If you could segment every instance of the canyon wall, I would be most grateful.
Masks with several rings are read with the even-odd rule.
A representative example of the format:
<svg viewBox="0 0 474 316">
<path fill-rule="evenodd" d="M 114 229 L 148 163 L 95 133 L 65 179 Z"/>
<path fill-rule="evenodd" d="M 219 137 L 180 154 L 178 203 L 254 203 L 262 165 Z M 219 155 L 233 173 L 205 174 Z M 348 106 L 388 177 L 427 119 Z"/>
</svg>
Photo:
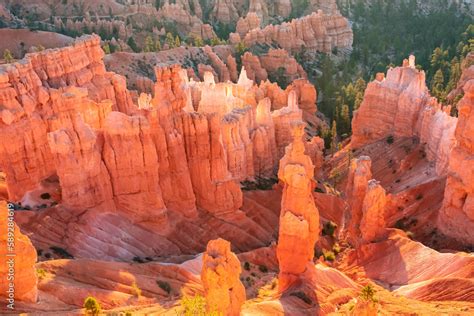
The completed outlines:
<svg viewBox="0 0 474 316">
<path fill-rule="evenodd" d="M 425 82 L 425 72 L 416 69 L 414 56 L 410 56 L 410 60 L 405 60 L 403 66 L 389 69 L 386 77 L 382 74 L 378 74 L 375 80 L 368 85 L 364 95 L 364 99 L 359 109 L 355 111 L 352 123 L 353 133 L 351 144 L 352 148 L 358 148 L 382 139 L 386 139 L 390 136 L 395 137 L 418 137 L 425 146 L 428 160 L 436 162 L 436 170 L 438 174 L 446 174 L 450 151 L 454 144 L 454 131 L 456 127 L 457 119 L 449 115 L 449 109 L 443 108 L 437 103 L 435 98 L 431 97 Z"/>
<path fill-rule="evenodd" d="M 293 121 L 301 121 L 304 113 L 315 113 L 316 89 L 306 80 L 297 80 L 285 90 L 266 81 L 259 86 L 247 78 L 244 68 L 236 83 L 216 82 L 213 73 L 203 72 L 204 81 L 189 80 L 187 71 L 178 66 L 156 68 L 152 95 L 141 94 L 138 108 L 133 102 L 124 78 L 105 70 L 98 36 L 82 37 L 71 47 L 27 55 L 23 61 L 2 67 L 0 78 L 0 99 L 3 105 L 1 109 L 0 136 L 12 141 L 0 143 L 0 169 L 5 173 L 10 200 L 33 209 L 32 215 L 24 225 L 34 242 L 42 247 L 59 245 L 77 256 L 116 259 L 129 259 L 135 256 L 163 255 L 180 252 L 194 253 L 203 249 L 208 240 L 219 235 L 229 239 L 239 249 L 266 245 L 272 235 L 272 229 L 260 229 L 260 220 L 240 211 L 243 199 L 239 181 L 273 177 L 286 146 L 292 141 L 291 126 Z M 40 195 L 46 191 L 54 196 L 53 203 L 45 204 Z M 130 239 L 116 239 L 114 231 L 135 236 Z M 316 159 L 318 154 L 315 144 L 309 144 Z M 184 234 L 175 227 L 188 226 Z M 48 234 L 54 221 L 54 234 Z M 209 226 L 205 234 L 200 225 Z M 47 189 L 52 182 L 55 190 Z"/>
<path fill-rule="evenodd" d="M 448 177 L 444 197 L 443 205 L 440 211 L 438 222 L 438 227 L 443 233 L 469 245 L 474 245 L 474 165 L 473 161 L 474 157 L 474 80 L 472 79 L 465 83 L 464 88 L 464 96 L 458 105 L 459 120 L 455 131 L 456 143 L 451 153 L 448 170 Z M 474 66 L 471 66 L 470 72 L 473 74 Z"/>
<path fill-rule="evenodd" d="M 249 31 L 242 39 L 246 46 L 250 47 L 257 44 L 270 44 L 275 43 L 284 49 L 293 52 L 300 50 L 303 47 L 310 51 L 317 51 L 329 53 L 335 48 L 348 49 L 352 48 L 353 35 L 348 20 L 339 14 L 333 15 L 327 15 L 320 10 L 318 12 L 314 12 L 310 15 L 277 25 L 269 25 L 263 28 L 256 28 Z"/>
</svg>

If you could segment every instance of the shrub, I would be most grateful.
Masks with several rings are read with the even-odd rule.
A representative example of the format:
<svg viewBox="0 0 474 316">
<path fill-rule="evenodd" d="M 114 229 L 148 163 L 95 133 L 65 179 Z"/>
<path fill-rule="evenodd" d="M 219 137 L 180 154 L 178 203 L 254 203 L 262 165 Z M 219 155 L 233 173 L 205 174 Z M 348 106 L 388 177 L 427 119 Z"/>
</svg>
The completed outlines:
<svg viewBox="0 0 474 316">
<path fill-rule="evenodd" d="M 51 195 L 50 194 L 46 192 L 47 193 L 43 193 L 40 195 L 41 199 L 46 199 L 44 200 L 49 199 L 51 198 Z"/>
<path fill-rule="evenodd" d="M 136 282 L 134 281 L 131 286 L 132 287 L 132 291 L 134 295 L 138 298 L 140 297 L 142 292 L 140 288 L 138 286 Z"/>
<path fill-rule="evenodd" d="M 341 248 L 339 244 L 337 243 L 336 242 L 333 246 L 332 250 L 336 255 L 340 253 L 341 252 Z"/>
<path fill-rule="evenodd" d="M 325 223 L 323 227 L 322 234 L 324 236 L 334 236 L 335 231 L 337 228 L 337 224 L 331 221 L 329 221 Z"/>
<path fill-rule="evenodd" d="M 368 284 L 369 285 L 364 286 L 361 291 L 359 296 L 364 300 L 366 301 L 370 301 L 375 302 L 375 290 L 372 285 Z"/>
<path fill-rule="evenodd" d="M 330 251 L 323 249 L 323 256 L 325 260 L 325 261 L 329 261 L 331 262 L 335 260 L 335 255 L 333 251 Z"/>
<path fill-rule="evenodd" d="M 39 280 L 41 280 L 45 278 L 47 274 L 46 270 L 42 269 L 43 268 L 38 268 L 36 271 L 36 273 L 38 277 Z"/>
<path fill-rule="evenodd" d="M 267 273 L 268 272 L 268 268 L 264 265 L 260 265 L 259 268 L 260 271 L 264 273 Z"/>
<path fill-rule="evenodd" d="M 181 306 L 184 310 L 184 316 L 205 315 L 206 313 L 206 303 L 205 299 L 201 296 L 197 295 L 193 297 L 183 297 L 181 301 Z"/>
<path fill-rule="evenodd" d="M 171 287 L 169 283 L 165 281 L 158 280 L 156 281 L 159 287 L 163 290 L 169 294 L 170 294 L 171 290 Z"/>
<path fill-rule="evenodd" d="M 418 194 L 416 197 L 416 200 L 420 200 L 423 199 L 423 195 L 422 194 Z"/>
<path fill-rule="evenodd" d="M 395 136 L 391 135 L 387 137 L 386 142 L 389 144 L 393 144 L 394 142 L 394 137 Z"/>
<path fill-rule="evenodd" d="M 135 256 L 133 259 L 134 262 L 141 263 L 145 263 L 145 262 L 141 257 Z"/>
<path fill-rule="evenodd" d="M 250 263 L 249 262 L 245 262 L 244 265 L 244 270 L 249 271 L 250 271 Z"/>
<path fill-rule="evenodd" d="M 312 305 L 313 301 L 303 292 L 301 291 L 297 291 L 299 292 L 294 292 L 290 294 L 290 296 L 294 296 L 300 299 L 304 302 L 309 305 Z"/>
<path fill-rule="evenodd" d="M 57 255 L 63 258 L 68 259 L 73 259 L 74 257 L 66 250 L 60 247 L 55 246 L 51 246 L 50 249 L 51 250 Z"/>
<path fill-rule="evenodd" d="M 13 56 L 10 50 L 9 49 L 5 49 L 3 55 L 3 59 L 4 59 L 6 63 L 11 63 L 13 60 Z"/>
<path fill-rule="evenodd" d="M 101 307 L 99 301 L 98 303 L 97 299 L 91 296 L 88 296 L 85 300 L 83 306 L 86 310 L 86 315 L 99 315 L 101 311 Z"/>
</svg>

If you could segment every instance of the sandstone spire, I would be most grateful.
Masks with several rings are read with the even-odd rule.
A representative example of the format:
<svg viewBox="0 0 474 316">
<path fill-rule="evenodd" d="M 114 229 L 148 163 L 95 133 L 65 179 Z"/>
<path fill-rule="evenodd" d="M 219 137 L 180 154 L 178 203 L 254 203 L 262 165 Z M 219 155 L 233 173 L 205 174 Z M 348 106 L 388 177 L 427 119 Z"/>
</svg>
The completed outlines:
<svg viewBox="0 0 474 316">
<path fill-rule="evenodd" d="M 241 307 L 246 298 L 245 289 L 239 278 L 241 271 L 241 265 L 236 255 L 231 250 L 231 246 L 230 242 L 219 238 L 208 242 L 206 251 L 203 256 L 203 265 L 201 274 L 201 278 L 204 287 L 207 304 L 207 308 L 208 312 L 217 312 L 220 314 L 228 316 L 240 315 Z"/>
<path fill-rule="evenodd" d="M 364 199 L 367 193 L 368 187 L 368 181 L 372 178 L 371 167 L 371 159 L 367 156 L 362 156 L 357 159 L 353 160 L 350 167 L 347 183 L 346 193 L 350 209 L 349 219 L 347 219 L 349 239 L 351 243 L 356 244 L 361 234 L 360 225 L 363 215 L 363 207 Z"/>
<path fill-rule="evenodd" d="M 314 246 L 319 237 L 319 213 L 315 205 L 312 194 L 314 167 L 310 158 L 304 154 L 305 149 L 302 137 L 304 133 L 304 123 L 298 122 L 293 124 L 293 143 L 287 146 L 285 155 L 281 160 L 278 175 L 279 179 L 284 185 L 281 207 L 279 237 L 277 248 L 277 256 L 280 268 L 279 279 L 279 291 L 282 292 L 298 282 L 301 274 L 306 271 L 308 264 L 312 264 L 312 260 L 314 256 Z"/>
<path fill-rule="evenodd" d="M 386 226 L 384 213 L 386 202 L 386 193 L 384 188 L 375 180 L 370 180 L 368 183 L 367 192 L 364 198 L 362 208 L 362 219 L 360 223 L 361 236 L 364 243 L 370 242 L 381 236 Z"/>
</svg>

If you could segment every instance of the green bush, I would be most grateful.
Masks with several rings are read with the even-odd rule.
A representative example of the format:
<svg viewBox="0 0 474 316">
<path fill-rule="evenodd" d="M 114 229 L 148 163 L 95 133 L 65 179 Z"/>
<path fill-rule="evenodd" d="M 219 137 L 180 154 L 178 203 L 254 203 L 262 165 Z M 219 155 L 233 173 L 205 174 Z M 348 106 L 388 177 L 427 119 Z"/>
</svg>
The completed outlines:
<svg viewBox="0 0 474 316">
<path fill-rule="evenodd" d="M 36 273 L 38 277 L 39 280 L 41 280 L 45 278 L 47 274 L 46 270 L 42 269 L 43 268 L 38 268 L 36 271 Z"/>
<path fill-rule="evenodd" d="M 184 310 L 184 314 L 185 316 L 206 315 L 206 303 L 205 298 L 199 295 L 197 295 L 193 297 L 183 297 L 181 301 L 181 306 Z"/>
<path fill-rule="evenodd" d="M 259 268 L 260 271 L 264 273 L 267 273 L 268 272 L 268 268 L 264 265 L 260 265 Z"/>
<path fill-rule="evenodd" d="M 364 286 L 361 291 L 359 296 L 364 300 L 366 301 L 370 301 L 375 302 L 375 294 L 376 292 L 372 285 L 368 284 L 369 285 Z"/>
<path fill-rule="evenodd" d="M 391 135 L 387 137 L 386 142 L 389 144 L 393 144 L 394 142 L 394 136 Z"/>
<path fill-rule="evenodd" d="M 335 260 L 335 255 L 333 251 L 330 251 L 323 249 L 323 256 L 325 260 L 326 261 L 327 261 L 331 262 Z"/>
<path fill-rule="evenodd" d="M 250 271 L 250 263 L 249 262 L 245 262 L 244 265 L 244 270 L 249 271 Z"/>
<path fill-rule="evenodd" d="M 91 296 L 88 296 L 85 300 L 83 306 L 86 310 L 86 315 L 99 315 L 101 311 L 101 307 L 99 301 L 98 303 L 97 299 Z"/>
<path fill-rule="evenodd" d="M 163 290 L 169 294 L 171 293 L 171 287 L 169 283 L 165 281 L 158 280 L 156 281 L 159 287 Z"/>
<path fill-rule="evenodd" d="M 324 236 L 334 236 L 334 234 L 337 228 L 337 224 L 331 221 L 329 221 L 325 223 L 323 227 L 322 234 Z"/>
</svg>

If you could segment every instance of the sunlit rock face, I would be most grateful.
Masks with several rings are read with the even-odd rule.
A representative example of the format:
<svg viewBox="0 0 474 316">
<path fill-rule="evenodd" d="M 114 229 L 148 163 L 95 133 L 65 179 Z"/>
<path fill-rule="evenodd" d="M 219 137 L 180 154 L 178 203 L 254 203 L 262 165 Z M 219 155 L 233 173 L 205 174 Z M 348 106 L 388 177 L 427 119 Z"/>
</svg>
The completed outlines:
<svg viewBox="0 0 474 316">
<path fill-rule="evenodd" d="M 367 191 L 362 204 L 362 218 L 360 224 L 360 228 L 362 240 L 366 243 L 371 242 L 382 236 L 383 233 L 386 226 L 385 219 L 385 207 L 387 202 L 385 189 L 375 180 L 370 180 L 368 183 Z"/>
<path fill-rule="evenodd" d="M 349 171 L 346 190 L 347 199 L 350 207 L 350 211 L 348 233 L 349 239 L 352 244 L 358 244 L 361 234 L 361 229 L 360 224 L 362 220 L 364 212 L 363 213 L 364 202 L 368 189 L 368 182 L 372 179 L 371 164 L 372 163 L 370 157 L 362 156 L 352 161 Z"/>
<path fill-rule="evenodd" d="M 10 199 L 21 199 L 25 192 L 34 188 L 38 182 L 54 173 L 53 158 L 47 142 L 47 133 L 65 126 L 71 126 L 71 118 L 75 116 L 75 112 L 80 112 L 84 121 L 94 128 L 100 128 L 107 113 L 114 109 L 128 114 L 134 107 L 129 93 L 126 88 L 125 79 L 117 74 L 106 72 L 102 59 L 104 54 L 100 46 L 100 39 L 97 35 L 78 39 L 73 46 L 64 48 L 29 54 L 21 62 L 2 66 L 0 70 L 0 99 L 3 106 L 1 113 L 2 121 L 0 121 L 2 138 L 12 140 L 9 144 L 2 142 L 0 146 L 0 168 L 6 172 Z"/>
<path fill-rule="evenodd" d="M 451 153 L 448 170 L 448 177 L 445 190 L 444 201 L 438 220 L 438 226 L 443 233 L 467 244 L 474 245 L 474 165 L 473 161 L 474 157 L 474 80 L 470 79 L 464 86 L 464 98 L 458 103 L 459 119 L 455 132 L 456 144 Z"/>
<path fill-rule="evenodd" d="M 37 209 L 46 208 L 45 212 L 35 212 L 27 225 L 33 242 L 45 247 L 60 245 L 80 257 L 115 259 L 130 259 L 137 255 L 167 255 L 171 253 L 195 253 L 202 250 L 209 239 L 221 236 L 231 240 L 235 246 L 246 250 L 253 246 L 262 246 L 269 242 L 274 225 L 259 230 L 258 219 L 253 219 L 240 210 L 244 201 L 239 181 L 274 177 L 285 148 L 291 141 L 292 121 L 301 121 L 304 113 L 316 112 L 316 89 L 306 80 L 297 80 L 285 90 L 267 81 L 258 86 L 250 80 L 244 68 L 235 83 L 218 81 L 236 75 L 223 69 L 215 74 L 203 71 L 203 82 L 189 79 L 187 71 L 178 66 L 155 68 L 156 83 L 148 84 L 154 95 L 143 93 L 138 95 L 127 90 L 124 77 L 106 71 L 102 59 L 103 54 L 96 36 L 80 38 L 72 47 L 28 55 L 24 61 L 3 67 L 0 76 L 0 94 L 5 107 L 1 110 L 0 137 L 11 140 L 0 144 L 0 168 L 6 175 L 9 199 Z M 54 199 L 44 202 L 39 196 L 51 181 L 54 185 Z M 317 143 L 306 143 L 312 159 L 317 159 Z M 55 234 L 48 234 L 51 221 L 55 223 Z M 189 228 L 183 233 L 176 232 L 182 224 Z M 123 239 L 113 237 L 122 233 L 133 237 Z M 193 234 L 199 234 L 199 239 L 194 241 Z M 211 225 L 204 230 L 198 225 Z M 217 58 L 215 69 L 219 70 Z"/>
<path fill-rule="evenodd" d="M 415 69 L 415 61 L 412 55 L 409 59 L 405 60 L 403 66 L 389 69 L 386 77 L 380 73 L 373 82 L 369 83 L 365 92 L 364 99 L 360 107 L 355 113 L 352 121 L 353 133 L 351 145 L 354 149 L 390 137 L 418 137 L 425 146 L 428 160 L 436 162 L 436 170 L 438 174 L 446 174 L 449 156 L 454 143 L 454 132 L 457 122 L 457 118 L 452 117 L 437 103 L 435 98 L 431 97 L 425 83 L 425 72 Z"/>
<path fill-rule="evenodd" d="M 349 49 L 352 47 L 353 35 L 348 20 L 339 14 L 335 15 L 327 15 L 320 10 L 318 12 L 314 12 L 310 15 L 284 23 L 280 25 L 269 25 L 264 28 L 258 28 L 252 29 L 242 38 L 245 44 L 250 47 L 256 44 L 270 44 L 274 42 L 284 49 L 292 52 L 300 50 L 302 46 L 311 51 L 331 52 L 335 47 L 343 49 Z"/>
<path fill-rule="evenodd" d="M 279 264 L 279 291 L 283 292 L 292 286 L 302 282 L 301 275 L 308 269 L 314 268 L 312 261 L 314 254 L 314 246 L 319 237 L 319 212 L 315 205 L 312 194 L 313 184 L 314 167 L 309 156 L 305 155 L 305 149 L 302 139 L 304 132 L 304 124 L 296 121 L 293 125 L 293 141 L 286 149 L 285 155 L 281 160 L 278 175 L 279 179 L 284 185 L 281 206 L 279 235 L 277 249 L 277 256 Z"/>
<path fill-rule="evenodd" d="M 203 262 L 201 274 L 201 278 L 205 293 L 208 312 L 217 312 L 228 316 L 240 315 L 241 307 L 246 300 L 245 289 L 240 280 L 241 267 L 240 262 L 236 255 L 231 250 L 231 246 L 228 241 L 221 239 L 217 239 L 209 241 L 206 251 L 203 256 Z"/>
<path fill-rule="evenodd" d="M 3 259 L 0 265 L 0 274 L 3 279 L 0 285 L 0 294 L 3 304 L 11 304 L 15 308 L 15 302 L 19 301 L 36 303 L 38 294 L 37 287 L 37 279 L 35 265 L 37 258 L 36 251 L 28 237 L 22 233 L 14 221 L 15 216 L 13 211 L 9 211 L 5 202 L 0 201 L 0 229 L 2 229 L 0 236 L 0 255 Z M 11 282 L 14 287 L 9 287 Z"/>
</svg>

